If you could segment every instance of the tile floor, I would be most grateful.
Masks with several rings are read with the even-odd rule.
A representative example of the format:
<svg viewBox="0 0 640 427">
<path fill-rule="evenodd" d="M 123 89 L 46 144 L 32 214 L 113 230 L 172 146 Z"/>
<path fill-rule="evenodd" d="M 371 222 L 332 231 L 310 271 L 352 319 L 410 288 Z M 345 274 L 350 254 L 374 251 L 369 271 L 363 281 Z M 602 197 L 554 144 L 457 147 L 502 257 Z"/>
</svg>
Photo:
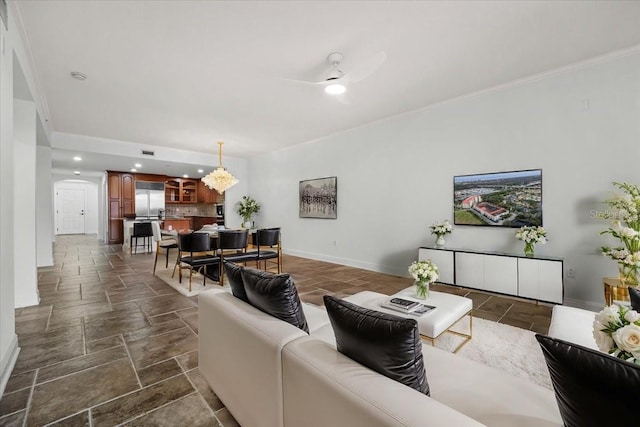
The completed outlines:
<svg viewBox="0 0 640 427">
<path fill-rule="evenodd" d="M 128 255 L 117 246 L 102 245 L 94 236 L 58 236 L 54 249 L 55 266 L 39 269 L 40 305 L 15 310 L 16 327 L 21 353 L 0 402 L 0 426 L 102 426 L 125 425 L 147 426 L 175 425 L 231 427 L 239 425 L 198 373 L 197 328 L 197 297 L 185 298 L 152 274 L 153 256 L 148 254 Z M 343 296 L 367 289 L 391 294 L 412 284 L 409 279 L 333 264 L 289 256 L 284 256 L 284 270 L 294 276 L 302 301 L 321 305 L 324 294 Z M 551 307 L 444 285 L 434 285 L 432 289 L 464 295 L 473 299 L 475 316 L 545 333 L 549 327 Z"/>
</svg>

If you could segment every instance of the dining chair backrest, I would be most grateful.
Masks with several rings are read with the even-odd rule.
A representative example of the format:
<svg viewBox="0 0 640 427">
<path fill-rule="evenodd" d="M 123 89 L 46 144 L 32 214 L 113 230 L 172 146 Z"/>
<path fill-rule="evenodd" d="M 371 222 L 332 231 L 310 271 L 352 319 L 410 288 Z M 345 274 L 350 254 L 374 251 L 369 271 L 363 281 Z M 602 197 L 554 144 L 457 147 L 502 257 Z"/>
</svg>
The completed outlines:
<svg viewBox="0 0 640 427">
<path fill-rule="evenodd" d="M 222 250 L 231 249 L 244 249 L 247 247 L 248 239 L 248 230 L 225 230 L 218 232 L 218 248 Z"/>
<path fill-rule="evenodd" d="M 203 252 L 211 250 L 211 246 L 209 234 L 205 233 L 190 233 L 186 234 L 178 234 L 178 242 L 179 248 L 181 252 Z"/>
<path fill-rule="evenodd" d="M 279 243 L 280 237 L 280 228 L 270 228 L 268 229 L 261 229 L 257 230 L 256 235 L 256 246 L 260 247 L 261 246 L 275 246 Z"/>
<path fill-rule="evenodd" d="M 151 222 L 143 222 L 137 223 L 137 222 L 133 224 L 133 231 L 131 235 L 133 237 L 148 237 L 153 236 L 153 231 Z"/>
</svg>

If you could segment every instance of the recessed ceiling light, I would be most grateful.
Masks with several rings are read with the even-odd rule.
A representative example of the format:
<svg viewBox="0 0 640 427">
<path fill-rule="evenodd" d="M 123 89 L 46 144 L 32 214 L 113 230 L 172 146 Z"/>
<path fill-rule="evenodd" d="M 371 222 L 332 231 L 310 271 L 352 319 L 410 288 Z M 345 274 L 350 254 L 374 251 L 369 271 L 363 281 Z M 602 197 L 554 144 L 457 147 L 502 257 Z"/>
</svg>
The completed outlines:
<svg viewBox="0 0 640 427">
<path fill-rule="evenodd" d="M 199 173 L 203 173 L 204 172 L 203 169 L 198 169 L 197 172 Z"/>
<path fill-rule="evenodd" d="M 133 168 L 131 168 L 130 171 L 133 172 L 137 172 L 137 169 Z"/>
<path fill-rule="evenodd" d="M 343 85 L 339 83 L 335 83 L 333 84 L 327 85 L 324 90 L 328 94 L 333 95 L 337 95 L 342 94 L 346 92 L 346 87 Z"/>
<path fill-rule="evenodd" d="M 142 166 L 142 164 L 138 163 L 137 162 L 134 166 L 137 168 L 141 168 Z"/>
<path fill-rule="evenodd" d="M 79 156 L 74 156 L 73 159 L 75 161 L 80 161 L 83 159 Z"/>
<path fill-rule="evenodd" d="M 73 171 L 74 175 L 80 175 L 80 171 L 74 171 L 74 173 Z"/>
<path fill-rule="evenodd" d="M 73 78 L 83 81 L 87 79 L 87 75 L 84 75 L 86 74 L 79 72 L 75 71 L 70 73 Z"/>
<path fill-rule="evenodd" d="M 190 176 L 188 174 L 184 174 L 183 177 L 183 178 L 187 178 Z"/>
</svg>

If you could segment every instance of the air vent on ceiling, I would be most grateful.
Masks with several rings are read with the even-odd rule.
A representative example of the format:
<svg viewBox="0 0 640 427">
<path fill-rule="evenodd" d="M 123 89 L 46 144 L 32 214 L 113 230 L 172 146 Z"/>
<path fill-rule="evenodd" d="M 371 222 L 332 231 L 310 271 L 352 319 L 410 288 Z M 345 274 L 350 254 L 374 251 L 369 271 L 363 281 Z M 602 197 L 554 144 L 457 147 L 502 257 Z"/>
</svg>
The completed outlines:
<svg viewBox="0 0 640 427">
<path fill-rule="evenodd" d="M 144 155 L 153 156 L 155 155 L 154 151 L 142 150 L 142 154 Z"/>
</svg>

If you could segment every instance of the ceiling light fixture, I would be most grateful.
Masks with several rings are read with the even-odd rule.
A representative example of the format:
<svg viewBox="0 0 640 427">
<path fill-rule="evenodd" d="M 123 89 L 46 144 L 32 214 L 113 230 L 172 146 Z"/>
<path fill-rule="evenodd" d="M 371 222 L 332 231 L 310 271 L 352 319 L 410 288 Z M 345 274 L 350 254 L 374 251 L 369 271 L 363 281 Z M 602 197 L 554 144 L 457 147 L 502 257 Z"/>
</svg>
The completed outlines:
<svg viewBox="0 0 640 427">
<path fill-rule="evenodd" d="M 189 178 L 189 175 L 187 174 L 183 174 L 183 178 Z"/>
<path fill-rule="evenodd" d="M 73 78 L 79 80 L 83 81 L 87 79 L 87 75 L 84 75 L 86 74 L 79 72 L 75 71 L 70 73 Z"/>
<path fill-rule="evenodd" d="M 137 168 L 141 168 L 142 166 L 142 164 L 138 163 L 137 162 L 134 166 Z"/>
<path fill-rule="evenodd" d="M 222 148 L 223 142 L 218 142 L 219 148 L 219 167 L 201 179 L 207 187 L 216 190 L 219 194 L 223 194 L 227 189 L 237 184 L 239 181 L 222 166 Z"/>
<path fill-rule="evenodd" d="M 198 173 L 202 173 L 205 171 L 202 169 L 198 169 L 197 171 Z"/>
<path fill-rule="evenodd" d="M 80 161 L 83 159 L 79 156 L 74 156 L 73 159 L 75 161 Z"/>
<path fill-rule="evenodd" d="M 332 95 L 338 95 L 342 94 L 346 92 L 346 87 L 340 83 L 333 83 L 326 86 L 325 87 L 325 93 Z"/>
<path fill-rule="evenodd" d="M 133 168 L 131 168 L 130 171 L 133 172 L 137 172 L 137 169 Z"/>
<path fill-rule="evenodd" d="M 73 171 L 74 175 L 80 175 L 80 171 L 74 171 L 74 173 Z"/>
</svg>

